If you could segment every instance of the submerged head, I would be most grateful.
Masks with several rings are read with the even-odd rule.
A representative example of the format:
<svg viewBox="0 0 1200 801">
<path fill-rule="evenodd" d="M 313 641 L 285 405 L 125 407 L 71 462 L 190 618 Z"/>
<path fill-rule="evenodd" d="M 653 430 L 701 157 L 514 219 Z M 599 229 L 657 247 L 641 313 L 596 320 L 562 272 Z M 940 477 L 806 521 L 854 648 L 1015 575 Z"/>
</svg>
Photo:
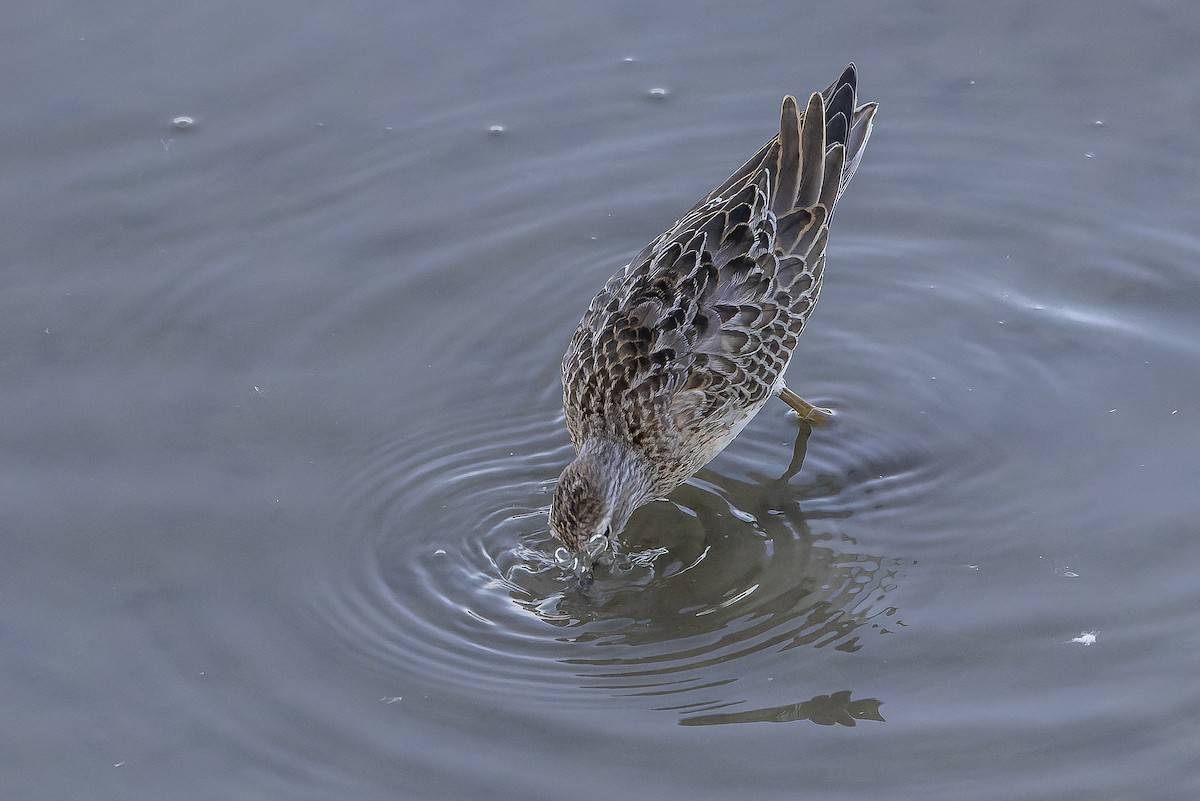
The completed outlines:
<svg viewBox="0 0 1200 801">
<path fill-rule="evenodd" d="M 574 461 L 563 470 L 554 492 L 549 519 L 551 531 L 574 554 L 589 564 L 608 549 L 635 509 L 646 499 L 645 482 L 635 462 L 624 449 L 609 445 L 584 446 Z"/>
<path fill-rule="evenodd" d="M 552 532 L 573 553 L 589 564 L 607 548 L 613 534 L 614 501 L 608 494 L 603 484 L 596 481 L 586 469 L 581 469 L 577 462 L 573 462 L 563 472 L 555 489 L 550 514 L 550 527 Z"/>
</svg>

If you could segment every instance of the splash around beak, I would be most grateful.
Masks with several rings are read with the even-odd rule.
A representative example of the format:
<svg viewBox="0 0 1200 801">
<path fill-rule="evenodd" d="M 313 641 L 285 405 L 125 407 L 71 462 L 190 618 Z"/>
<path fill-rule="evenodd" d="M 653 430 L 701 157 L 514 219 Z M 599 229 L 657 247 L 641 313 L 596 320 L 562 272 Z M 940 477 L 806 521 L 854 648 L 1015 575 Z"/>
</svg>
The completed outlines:
<svg viewBox="0 0 1200 801">
<path fill-rule="evenodd" d="M 555 552 L 555 559 L 560 567 L 573 573 L 588 585 L 592 583 L 592 569 L 596 563 L 604 561 L 604 557 L 611 551 L 612 544 L 611 539 L 601 532 L 591 536 L 578 553 L 574 553 L 565 547 L 559 547 Z"/>
<path fill-rule="evenodd" d="M 611 541 L 609 537 L 602 533 L 598 533 L 590 537 L 583 550 L 590 565 L 593 564 L 606 552 L 610 549 Z"/>
</svg>

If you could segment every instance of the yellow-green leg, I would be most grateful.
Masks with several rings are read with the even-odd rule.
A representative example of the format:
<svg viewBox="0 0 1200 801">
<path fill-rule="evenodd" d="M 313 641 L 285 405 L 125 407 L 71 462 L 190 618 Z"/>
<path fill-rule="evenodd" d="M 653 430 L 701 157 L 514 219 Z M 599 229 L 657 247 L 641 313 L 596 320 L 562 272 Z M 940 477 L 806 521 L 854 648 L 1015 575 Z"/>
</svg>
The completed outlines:
<svg viewBox="0 0 1200 801">
<path fill-rule="evenodd" d="M 832 414 L 831 410 L 814 406 L 786 387 L 782 387 L 778 397 L 796 411 L 802 421 L 815 425 L 824 424 Z"/>
</svg>

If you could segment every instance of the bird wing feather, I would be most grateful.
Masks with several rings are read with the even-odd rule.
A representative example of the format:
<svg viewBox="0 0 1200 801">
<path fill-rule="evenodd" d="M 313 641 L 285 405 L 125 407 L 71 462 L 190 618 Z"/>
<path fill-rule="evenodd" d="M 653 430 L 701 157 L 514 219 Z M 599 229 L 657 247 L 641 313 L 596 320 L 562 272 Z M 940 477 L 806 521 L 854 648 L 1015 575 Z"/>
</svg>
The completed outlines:
<svg viewBox="0 0 1200 801">
<path fill-rule="evenodd" d="M 820 289 L 831 213 L 858 164 L 870 131 L 875 104 L 855 108 L 856 72 L 851 64 L 829 88 L 811 96 L 802 112 L 791 95 L 782 101 L 780 133 L 611 278 L 590 304 L 564 358 L 562 368 L 568 428 L 576 445 L 599 433 L 619 434 L 637 446 L 660 434 L 665 423 L 693 440 L 719 439 L 730 424 L 729 408 L 754 408 L 776 390 Z"/>
</svg>

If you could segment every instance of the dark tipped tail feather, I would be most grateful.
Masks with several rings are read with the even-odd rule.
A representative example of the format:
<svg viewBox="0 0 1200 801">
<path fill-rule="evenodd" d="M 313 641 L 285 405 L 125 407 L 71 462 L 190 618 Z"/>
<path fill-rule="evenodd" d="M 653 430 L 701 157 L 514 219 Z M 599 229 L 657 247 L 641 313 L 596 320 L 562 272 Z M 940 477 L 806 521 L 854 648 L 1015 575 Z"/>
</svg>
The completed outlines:
<svg viewBox="0 0 1200 801">
<path fill-rule="evenodd" d="M 811 95 L 803 112 L 799 111 L 795 98 L 787 96 L 782 103 L 780 133 L 765 149 L 758 168 L 768 170 L 774 179 L 770 205 L 778 220 L 777 245 L 784 253 L 806 254 L 813 244 L 808 239 L 826 226 L 841 195 L 857 168 L 870 133 L 876 104 L 856 105 L 857 72 L 851 63 L 836 81 L 822 92 Z"/>
<path fill-rule="evenodd" d="M 850 63 L 839 78 L 821 94 L 824 101 L 826 124 L 826 139 L 828 143 L 839 143 L 843 145 L 844 161 L 841 171 L 837 195 L 830 204 L 830 209 L 855 173 L 870 135 L 877 104 L 872 102 L 857 106 L 857 74 L 855 65 Z"/>
<path fill-rule="evenodd" d="M 729 196 L 765 170 L 769 174 L 770 208 L 780 220 L 781 228 L 794 229 L 799 233 L 815 217 L 827 223 L 839 198 L 856 171 L 869 136 L 877 105 L 873 102 L 857 106 L 857 70 L 852 62 L 832 85 L 821 92 L 812 94 L 802 112 L 795 97 L 789 95 L 783 100 L 779 133 L 728 179 L 709 193 L 705 200 Z M 797 241 L 784 239 L 778 243 L 785 252 L 795 252 Z"/>
</svg>

